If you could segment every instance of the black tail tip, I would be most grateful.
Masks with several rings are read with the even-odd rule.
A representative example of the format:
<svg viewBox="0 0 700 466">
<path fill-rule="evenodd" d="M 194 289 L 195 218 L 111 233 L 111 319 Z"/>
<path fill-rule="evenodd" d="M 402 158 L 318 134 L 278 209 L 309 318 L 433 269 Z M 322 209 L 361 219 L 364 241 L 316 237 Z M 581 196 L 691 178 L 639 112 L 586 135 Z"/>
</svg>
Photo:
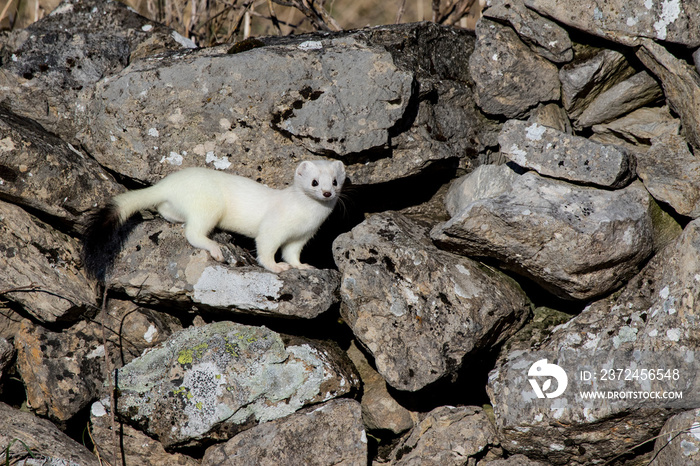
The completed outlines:
<svg viewBox="0 0 700 466">
<path fill-rule="evenodd" d="M 135 224 L 131 222 L 123 223 L 120 218 L 118 207 L 114 204 L 109 204 L 88 214 L 84 227 L 82 238 L 82 259 L 84 271 L 88 277 L 103 283 L 111 272 L 117 257 Z"/>
</svg>

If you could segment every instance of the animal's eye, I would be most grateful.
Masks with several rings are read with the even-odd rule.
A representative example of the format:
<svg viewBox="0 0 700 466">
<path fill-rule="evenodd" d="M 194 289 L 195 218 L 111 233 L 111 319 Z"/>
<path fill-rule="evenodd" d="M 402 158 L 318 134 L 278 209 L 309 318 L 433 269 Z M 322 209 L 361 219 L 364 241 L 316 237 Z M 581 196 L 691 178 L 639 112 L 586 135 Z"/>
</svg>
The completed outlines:
<svg viewBox="0 0 700 466">
<path fill-rule="evenodd" d="M 317 187 L 319 184 L 317 180 L 315 179 L 314 179 L 311 184 L 313 187 Z"/>
<path fill-rule="evenodd" d="M 333 186 L 337 186 L 338 184 L 337 179 L 334 179 L 333 182 Z"/>
</svg>

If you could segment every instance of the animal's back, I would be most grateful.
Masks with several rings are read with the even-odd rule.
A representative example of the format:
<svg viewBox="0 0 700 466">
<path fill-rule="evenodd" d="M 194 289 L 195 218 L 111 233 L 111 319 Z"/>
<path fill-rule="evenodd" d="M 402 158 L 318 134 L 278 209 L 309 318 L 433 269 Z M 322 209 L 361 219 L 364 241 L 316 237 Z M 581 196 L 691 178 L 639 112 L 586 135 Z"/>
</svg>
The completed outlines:
<svg viewBox="0 0 700 466">
<path fill-rule="evenodd" d="M 186 222 L 190 216 L 213 216 L 221 228 L 255 238 L 262 218 L 276 191 L 248 178 L 204 168 L 193 167 L 176 172 L 163 179 L 156 186 L 169 192 L 168 201 L 159 207 L 159 213 L 173 221 Z"/>
</svg>

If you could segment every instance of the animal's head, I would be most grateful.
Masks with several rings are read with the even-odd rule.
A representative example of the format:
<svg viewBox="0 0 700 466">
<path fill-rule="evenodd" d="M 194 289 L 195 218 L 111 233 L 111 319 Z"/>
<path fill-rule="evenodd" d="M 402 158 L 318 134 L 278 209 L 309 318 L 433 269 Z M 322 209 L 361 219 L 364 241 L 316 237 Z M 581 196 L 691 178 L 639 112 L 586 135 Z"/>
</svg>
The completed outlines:
<svg viewBox="0 0 700 466">
<path fill-rule="evenodd" d="M 340 161 L 305 161 L 300 163 L 296 170 L 294 183 L 302 189 L 310 197 L 323 202 L 334 202 L 337 200 L 346 177 L 344 164 Z"/>
</svg>

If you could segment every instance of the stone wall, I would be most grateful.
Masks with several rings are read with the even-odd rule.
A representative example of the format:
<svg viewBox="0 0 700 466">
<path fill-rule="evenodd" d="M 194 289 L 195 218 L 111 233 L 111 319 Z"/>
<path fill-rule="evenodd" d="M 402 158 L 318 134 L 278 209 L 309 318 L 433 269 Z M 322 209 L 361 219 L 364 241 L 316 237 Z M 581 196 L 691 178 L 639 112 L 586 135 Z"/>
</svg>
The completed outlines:
<svg viewBox="0 0 700 466">
<path fill-rule="evenodd" d="M 688 464 L 696 461 L 700 383 L 693 364 L 700 345 L 700 169 L 694 153 L 700 146 L 700 76 L 693 61 L 700 42 L 697 5 L 691 1 L 643 2 L 536 0 L 491 0 L 474 32 L 421 23 L 287 37 L 264 37 L 204 49 L 113 1 L 64 0 L 51 15 L 27 28 L 0 36 L 0 421 L 0 447 L 12 465 L 33 455 L 73 464 L 226 464 L 234 460 L 247 464 L 443 464 L 503 465 L 639 463 Z M 108 280 L 106 306 L 102 285 L 87 278 L 80 259 L 80 238 L 87 215 L 119 193 L 152 184 L 173 172 L 193 165 L 245 176 L 279 189 L 289 185 L 299 160 L 343 160 L 348 174 L 342 201 L 301 256 L 316 269 L 271 273 L 257 265 L 252 241 L 220 230 L 213 237 L 225 247 L 225 264 L 186 242 L 180 226 L 148 213 L 135 224 Z M 628 393 L 683 392 L 683 399 L 653 400 Z M 629 395 L 603 399 L 581 398 L 585 390 Z M 634 371 L 635 378 L 614 377 L 618 369 Z"/>
</svg>

